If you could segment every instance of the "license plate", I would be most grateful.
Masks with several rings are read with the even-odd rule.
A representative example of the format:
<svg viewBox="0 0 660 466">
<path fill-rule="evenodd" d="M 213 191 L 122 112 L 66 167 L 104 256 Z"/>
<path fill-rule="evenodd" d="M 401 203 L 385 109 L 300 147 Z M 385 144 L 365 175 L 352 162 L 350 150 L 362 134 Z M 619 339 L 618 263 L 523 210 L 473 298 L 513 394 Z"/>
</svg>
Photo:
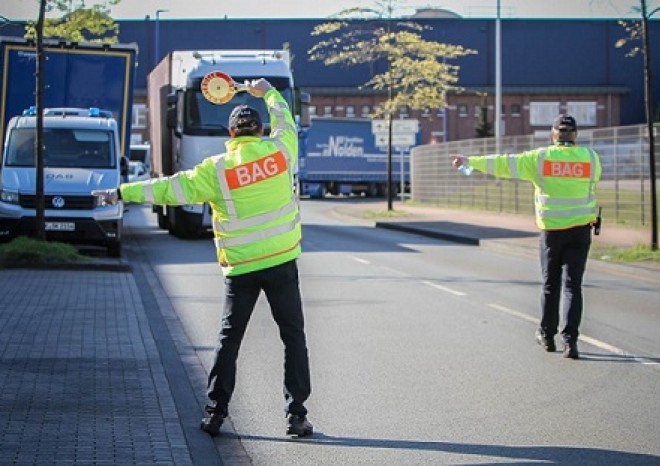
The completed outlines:
<svg viewBox="0 0 660 466">
<path fill-rule="evenodd" d="M 50 231 L 75 231 L 75 222 L 45 222 L 45 230 Z"/>
</svg>

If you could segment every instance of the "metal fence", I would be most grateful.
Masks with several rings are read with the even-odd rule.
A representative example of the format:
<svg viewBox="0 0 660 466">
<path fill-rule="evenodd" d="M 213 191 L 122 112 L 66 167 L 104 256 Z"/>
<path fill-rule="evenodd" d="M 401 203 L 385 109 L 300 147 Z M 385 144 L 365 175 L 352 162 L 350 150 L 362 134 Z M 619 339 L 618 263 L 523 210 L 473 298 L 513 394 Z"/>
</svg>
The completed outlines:
<svg viewBox="0 0 660 466">
<path fill-rule="evenodd" d="M 411 150 L 411 199 L 415 202 L 445 207 L 529 214 L 533 215 L 533 186 L 529 182 L 513 180 L 502 180 L 476 172 L 467 178 L 451 167 L 450 154 L 479 155 L 496 153 L 496 142 L 493 137 L 419 146 Z M 649 150 L 646 124 L 631 126 L 596 129 L 579 132 L 578 144 L 592 147 L 600 154 L 603 172 L 596 194 L 606 220 L 635 226 L 649 226 L 651 219 L 651 199 L 649 173 Z M 518 153 L 549 144 L 549 133 L 542 138 L 531 136 L 510 136 L 501 138 L 499 153 Z M 654 132 L 657 176 L 660 156 L 660 124 L 656 124 Z"/>
</svg>

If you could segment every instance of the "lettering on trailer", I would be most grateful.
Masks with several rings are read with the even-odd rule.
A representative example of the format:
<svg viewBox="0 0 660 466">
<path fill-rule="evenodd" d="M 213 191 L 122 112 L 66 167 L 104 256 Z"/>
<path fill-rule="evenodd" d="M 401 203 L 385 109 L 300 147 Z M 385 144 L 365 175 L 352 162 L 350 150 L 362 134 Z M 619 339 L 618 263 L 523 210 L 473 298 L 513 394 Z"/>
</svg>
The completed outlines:
<svg viewBox="0 0 660 466">
<path fill-rule="evenodd" d="M 321 156 L 326 157 L 362 157 L 364 154 L 364 139 L 360 137 L 338 136 L 329 136 L 327 146 L 324 147 L 321 153 Z"/>
<path fill-rule="evenodd" d="M 280 151 L 256 161 L 237 166 L 231 169 L 226 170 L 226 178 L 230 189 L 235 189 L 247 186 L 274 177 L 287 171 L 287 164 L 284 156 Z"/>
<path fill-rule="evenodd" d="M 561 177 L 584 178 L 590 178 L 591 174 L 591 164 L 587 162 L 571 162 L 549 161 L 547 159 L 544 163 L 543 172 L 544 176 Z"/>
</svg>

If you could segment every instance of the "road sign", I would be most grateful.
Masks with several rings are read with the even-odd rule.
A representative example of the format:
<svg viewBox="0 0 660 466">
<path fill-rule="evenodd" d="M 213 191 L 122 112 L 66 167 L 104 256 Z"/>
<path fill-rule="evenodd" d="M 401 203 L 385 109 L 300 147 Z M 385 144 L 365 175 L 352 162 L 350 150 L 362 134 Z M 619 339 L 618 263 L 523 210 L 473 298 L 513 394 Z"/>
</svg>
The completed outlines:
<svg viewBox="0 0 660 466">
<path fill-rule="evenodd" d="M 392 119 L 392 134 L 402 134 L 417 133 L 419 130 L 419 122 L 415 119 Z M 388 120 L 384 119 L 378 119 L 376 120 L 372 120 L 372 133 L 376 134 L 389 133 L 388 124 Z"/>
<path fill-rule="evenodd" d="M 415 134 L 397 134 L 393 133 L 392 138 L 392 146 L 397 147 L 405 147 L 414 146 L 416 143 L 416 138 Z M 378 147 L 384 147 L 388 146 L 388 140 L 389 142 L 388 134 L 374 134 L 375 144 Z"/>
</svg>

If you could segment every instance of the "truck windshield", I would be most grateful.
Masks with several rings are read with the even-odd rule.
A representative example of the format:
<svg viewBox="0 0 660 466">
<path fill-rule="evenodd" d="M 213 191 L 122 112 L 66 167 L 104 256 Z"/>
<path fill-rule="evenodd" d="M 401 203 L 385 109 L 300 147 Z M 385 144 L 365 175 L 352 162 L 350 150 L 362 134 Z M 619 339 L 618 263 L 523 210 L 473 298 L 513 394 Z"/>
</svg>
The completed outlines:
<svg viewBox="0 0 660 466">
<path fill-rule="evenodd" d="M 44 145 L 44 166 L 49 167 L 104 168 L 115 168 L 115 163 L 113 157 L 113 137 L 110 131 L 94 129 L 45 128 L 43 133 Z M 29 128 L 17 128 L 11 132 L 7 149 L 5 167 L 35 167 L 35 144 L 36 130 Z"/>
<path fill-rule="evenodd" d="M 200 89 L 199 82 L 195 82 L 193 86 L 194 92 L 190 90 L 186 91 L 184 116 L 183 133 L 191 135 L 224 136 L 230 136 L 227 127 L 229 116 L 235 106 L 245 104 L 249 105 L 259 112 L 264 123 L 265 134 L 269 134 L 270 127 L 267 109 L 263 99 L 255 97 L 246 92 L 237 92 L 230 102 L 222 105 L 213 104 L 204 98 Z M 293 95 L 289 80 L 285 78 L 276 78 L 268 77 L 267 79 L 282 95 L 292 109 Z M 236 82 L 254 79 L 253 77 L 234 77 Z"/>
</svg>

